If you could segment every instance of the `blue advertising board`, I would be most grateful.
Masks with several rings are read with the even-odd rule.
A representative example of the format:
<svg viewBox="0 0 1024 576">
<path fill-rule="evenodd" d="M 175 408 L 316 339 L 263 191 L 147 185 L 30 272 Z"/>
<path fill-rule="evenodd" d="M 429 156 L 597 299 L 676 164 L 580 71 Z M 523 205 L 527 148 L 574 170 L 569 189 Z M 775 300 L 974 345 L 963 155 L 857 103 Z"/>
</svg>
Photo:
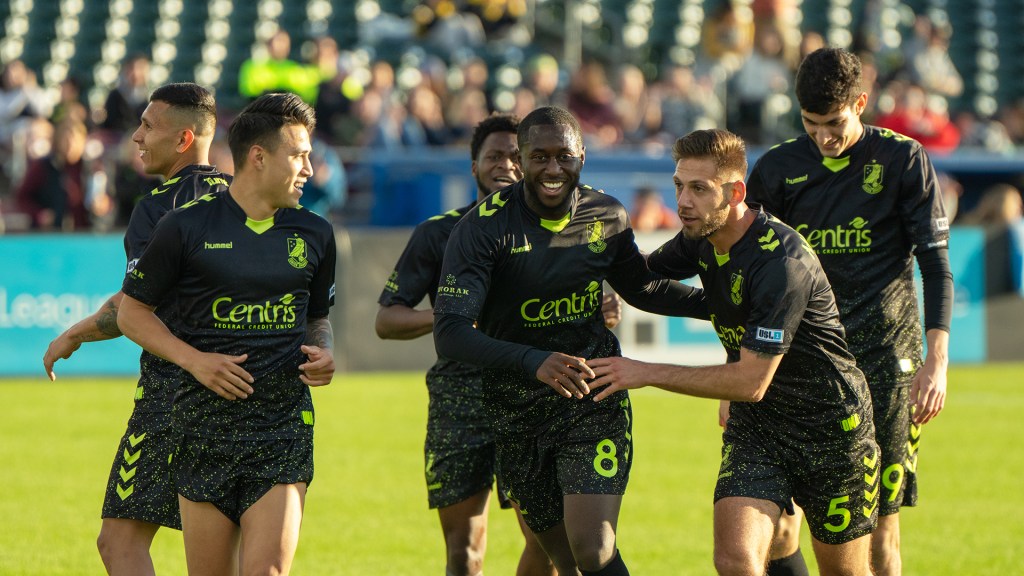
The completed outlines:
<svg viewBox="0 0 1024 576">
<path fill-rule="evenodd" d="M 121 236 L 112 235 L 32 235 L 0 237 L 0 376 L 20 375 L 45 377 L 42 358 L 50 341 L 73 324 L 97 310 L 113 294 L 119 290 L 126 266 Z M 140 348 L 125 337 L 112 340 L 85 344 L 68 360 L 59 360 L 54 370 L 58 376 L 77 374 L 137 374 Z"/>
</svg>

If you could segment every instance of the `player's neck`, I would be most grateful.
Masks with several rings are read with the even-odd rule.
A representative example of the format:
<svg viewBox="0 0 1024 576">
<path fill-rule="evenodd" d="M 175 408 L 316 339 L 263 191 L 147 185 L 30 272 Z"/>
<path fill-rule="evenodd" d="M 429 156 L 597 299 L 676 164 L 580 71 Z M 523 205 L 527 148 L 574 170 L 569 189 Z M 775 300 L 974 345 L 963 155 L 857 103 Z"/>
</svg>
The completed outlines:
<svg viewBox="0 0 1024 576">
<path fill-rule="evenodd" d="M 278 209 L 265 199 L 256 183 L 252 182 L 241 173 L 234 178 L 228 192 L 232 198 L 249 218 L 256 221 L 262 221 L 274 216 Z"/>
<path fill-rule="evenodd" d="M 167 173 L 163 175 L 164 180 L 168 180 L 189 166 L 198 165 L 207 165 L 209 161 L 207 156 L 195 155 L 188 155 L 186 156 L 182 156 L 168 169 Z"/>
<path fill-rule="evenodd" d="M 753 223 L 755 215 L 742 201 L 730 212 L 724 225 L 708 237 L 716 252 L 723 255 L 728 254 L 732 246 L 742 238 Z"/>
</svg>

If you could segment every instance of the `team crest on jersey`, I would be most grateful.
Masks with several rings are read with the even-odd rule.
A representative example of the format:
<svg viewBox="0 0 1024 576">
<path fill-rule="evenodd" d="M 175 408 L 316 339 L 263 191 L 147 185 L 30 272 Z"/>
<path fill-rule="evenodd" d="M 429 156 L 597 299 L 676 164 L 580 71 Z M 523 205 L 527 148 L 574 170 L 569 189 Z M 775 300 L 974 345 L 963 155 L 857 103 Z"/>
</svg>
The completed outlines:
<svg viewBox="0 0 1024 576">
<path fill-rule="evenodd" d="M 596 221 L 586 225 L 586 230 L 589 244 L 588 247 L 593 253 L 601 253 L 608 247 L 604 240 L 604 223 L 600 221 Z"/>
<path fill-rule="evenodd" d="M 730 288 L 730 294 L 732 302 L 736 305 L 740 305 L 742 302 L 742 292 L 743 276 L 739 273 L 734 273 L 731 275 Z"/>
<path fill-rule="evenodd" d="M 307 246 L 305 241 L 299 237 L 287 238 L 288 258 L 288 263 L 298 269 L 303 269 L 308 265 L 307 252 Z"/>
<path fill-rule="evenodd" d="M 878 194 L 883 188 L 882 184 L 883 176 L 883 168 L 880 164 L 872 163 L 865 166 L 862 185 L 862 189 L 869 194 Z"/>
</svg>

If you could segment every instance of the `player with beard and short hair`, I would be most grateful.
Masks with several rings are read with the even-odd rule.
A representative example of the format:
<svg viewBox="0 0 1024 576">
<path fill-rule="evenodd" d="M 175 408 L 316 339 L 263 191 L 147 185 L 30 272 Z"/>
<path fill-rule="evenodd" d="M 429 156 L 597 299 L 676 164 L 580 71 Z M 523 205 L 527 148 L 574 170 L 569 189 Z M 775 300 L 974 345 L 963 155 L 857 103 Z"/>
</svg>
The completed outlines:
<svg viewBox="0 0 1024 576">
<path fill-rule="evenodd" d="M 918 454 L 922 426 L 941 412 L 946 398 L 946 375 L 953 292 L 948 256 L 949 225 L 936 172 L 921 144 L 897 133 L 861 123 L 868 98 L 862 87 L 860 58 L 844 49 L 824 48 L 809 54 L 801 64 L 796 79 L 796 93 L 806 134 L 768 150 L 753 168 L 749 181 L 749 197 L 805 235 L 833 285 L 848 344 L 870 386 L 878 444 L 881 449 L 882 484 L 878 526 L 872 537 L 872 566 L 878 576 L 898 576 L 901 572 L 899 508 L 916 505 Z M 775 544 L 784 551 L 798 550 L 799 517 L 793 518 Z M 923 288 L 924 336 L 913 277 L 914 260 L 921 271 Z M 773 568 L 769 575 L 801 574 Z M 927 339 L 927 355 L 921 350 Z"/>
<path fill-rule="evenodd" d="M 313 406 L 309 387 L 329 384 L 334 374 L 333 339 L 328 313 L 334 299 L 335 241 L 331 223 L 299 205 L 304 183 L 312 176 L 310 135 L 315 125 L 314 111 L 296 95 L 275 93 L 262 96 L 244 108 L 229 127 L 229 142 L 237 172 L 228 193 L 201 197 L 164 217 L 145 252 L 125 280 L 118 323 L 125 335 L 152 353 L 187 370 L 173 403 L 172 424 L 182 435 L 170 467 L 178 493 L 188 574 L 288 574 L 296 549 L 307 487 L 313 478 Z M 154 305 L 174 293 L 174 320 L 169 326 L 153 313 Z"/>
<path fill-rule="evenodd" d="M 672 151 L 677 166 L 673 178 L 683 231 L 648 257 L 651 270 L 679 279 L 699 274 L 714 328 L 727 353 L 727 364 L 696 367 L 646 363 L 619 357 L 591 359 L 588 364 L 595 374 L 591 389 L 602 389 L 594 401 L 612 399 L 625 390 L 651 386 L 692 396 L 730 400 L 730 413 L 723 437 L 722 459 L 714 499 L 714 563 L 719 574 L 763 576 L 775 530 L 782 514 L 794 501 L 806 510 L 821 574 L 868 576 L 870 534 L 878 517 L 879 451 L 875 442 L 869 392 L 864 378 L 844 343 L 844 332 L 830 285 L 813 251 L 801 235 L 756 206 L 745 204 L 746 153 L 742 139 L 724 130 L 700 130 L 678 139 Z"/>
<path fill-rule="evenodd" d="M 173 451 L 178 439 L 170 427 L 171 402 L 181 376 L 180 368 L 143 350 L 140 360 L 140 376 L 135 393 L 135 405 L 125 433 L 118 447 L 110 474 L 102 514 L 102 525 L 97 544 L 107 572 L 112 575 L 138 575 L 155 574 L 149 548 L 159 526 L 181 529 L 176 489 L 169 477 L 168 457 Z M 129 274 L 150 240 L 157 222 L 169 211 L 201 196 L 225 191 L 232 178 L 209 165 L 209 152 L 216 126 L 216 108 L 214 97 L 204 88 L 192 83 L 171 83 L 155 89 L 131 139 L 137 144 L 145 173 L 161 175 L 165 181 L 135 206 L 124 239 Z M 69 359 L 82 343 L 106 340 L 121 336 L 116 320 L 124 292 L 117 291 L 98 311 L 72 326 L 51 342 L 43 358 L 44 368 L 52 381 L 56 378 L 53 368 L 58 359 Z M 156 311 L 163 318 L 169 318 L 170 307 L 162 301 Z"/>
<path fill-rule="evenodd" d="M 578 122 L 564 108 L 546 107 L 531 112 L 519 125 L 517 137 L 524 179 L 489 196 L 458 221 L 447 244 L 435 306 L 435 341 L 439 356 L 482 367 L 484 416 L 494 423 L 499 478 L 560 574 L 615 576 L 629 574 L 616 546 L 617 519 L 632 462 L 631 409 L 628 394 L 619 393 L 608 403 L 591 403 L 586 379 L 593 376 L 586 359 L 620 354 L 618 342 L 606 326 L 601 311 L 604 280 L 630 304 L 652 312 L 707 317 L 700 291 L 652 274 L 635 244 L 625 208 L 615 199 L 578 182 L 586 156 Z"/>
</svg>

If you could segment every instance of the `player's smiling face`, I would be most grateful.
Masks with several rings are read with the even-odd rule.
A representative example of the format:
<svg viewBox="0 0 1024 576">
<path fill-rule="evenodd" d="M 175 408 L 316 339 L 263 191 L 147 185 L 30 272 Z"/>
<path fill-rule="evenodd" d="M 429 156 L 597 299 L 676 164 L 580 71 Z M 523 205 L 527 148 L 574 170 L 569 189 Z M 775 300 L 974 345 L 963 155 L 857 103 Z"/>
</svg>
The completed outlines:
<svg viewBox="0 0 1024 576">
<path fill-rule="evenodd" d="M 138 147 L 139 155 L 146 173 L 161 175 L 167 178 L 171 176 L 168 172 L 178 159 L 179 153 L 177 149 L 181 141 L 184 130 L 173 122 L 173 114 L 168 103 L 161 101 L 153 101 L 148 104 L 141 117 L 140 125 L 132 135 L 132 139 Z"/>
<path fill-rule="evenodd" d="M 568 211 L 571 195 L 578 185 L 579 177 L 585 158 L 585 152 L 580 140 L 570 127 L 558 125 L 536 125 L 529 128 L 524 148 L 521 153 L 523 163 L 524 183 L 527 205 L 544 219 L 561 219 Z"/>
<path fill-rule="evenodd" d="M 723 227 L 729 214 L 731 194 L 733 182 L 721 182 L 715 161 L 710 157 L 684 158 L 677 162 L 676 170 L 673 176 L 679 216 L 682 223 L 684 236 L 689 239 L 697 239 L 706 238 Z"/>
<path fill-rule="evenodd" d="M 481 198 L 499 189 L 519 181 L 523 176 L 519 155 L 516 133 L 512 132 L 493 132 L 486 137 L 481 145 L 477 158 L 472 161 L 472 173 L 476 180 L 478 188 L 478 197 Z"/>
<path fill-rule="evenodd" d="M 302 124 L 287 124 L 281 128 L 278 142 L 274 150 L 264 150 L 264 177 L 270 191 L 272 205 L 276 208 L 293 208 L 297 206 L 302 195 L 302 188 L 307 180 L 312 177 L 313 172 L 310 160 L 311 146 L 308 130 Z"/>
<path fill-rule="evenodd" d="M 807 133 L 813 140 L 823 156 L 829 158 L 839 158 L 852 146 L 858 141 L 864 132 L 864 128 L 860 117 L 863 112 L 867 102 L 867 96 L 865 92 L 851 105 L 847 105 L 827 114 L 818 114 L 801 109 L 801 117 L 804 128 Z"/>
</svg>

